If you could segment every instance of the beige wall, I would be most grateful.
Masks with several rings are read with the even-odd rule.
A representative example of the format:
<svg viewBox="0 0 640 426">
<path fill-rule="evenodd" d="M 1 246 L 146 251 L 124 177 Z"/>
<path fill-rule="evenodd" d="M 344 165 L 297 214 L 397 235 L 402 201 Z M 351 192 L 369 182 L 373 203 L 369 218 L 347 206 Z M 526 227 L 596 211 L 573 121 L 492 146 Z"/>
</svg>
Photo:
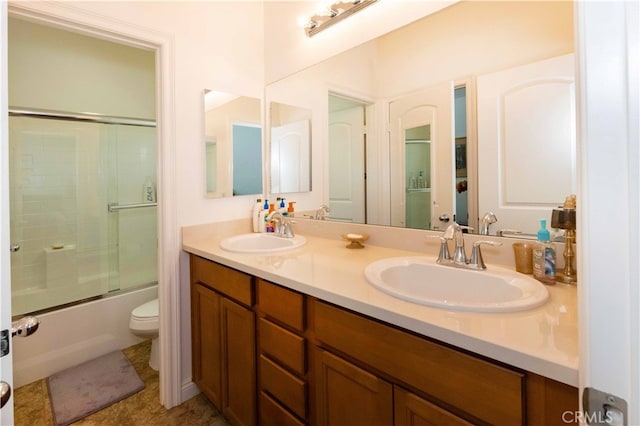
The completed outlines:
<svg viewBox="0 0 640 426">
<path fill-rule="evenodd" d="M 429 14 L 458 1 L 434 1 L 424 0 L 402 1 L 392 0 L 380 1 L 364 9 L 340 23 L 331 27 L 331 30 L 321 32 L 310 38 L 304 33 L 304 24 L 308 18 L 331 2 L 320 0 L 309 0 L 307 1 L 266 1 L 264 14 L 265 82 L 271 83 L 309 66 L 356 46 Z"/>
<path fill-rule="evenodd" d="M 8 53 L 9 75 L 9 104 L 16 107 L 35 108 L 72 112 L 84 112 L 115 116 L 155 119 L 155 56 L 153 51 L 147 51 L 18 19 L 9 19 L 9 39 L 10 47 Z"/>
</svg>

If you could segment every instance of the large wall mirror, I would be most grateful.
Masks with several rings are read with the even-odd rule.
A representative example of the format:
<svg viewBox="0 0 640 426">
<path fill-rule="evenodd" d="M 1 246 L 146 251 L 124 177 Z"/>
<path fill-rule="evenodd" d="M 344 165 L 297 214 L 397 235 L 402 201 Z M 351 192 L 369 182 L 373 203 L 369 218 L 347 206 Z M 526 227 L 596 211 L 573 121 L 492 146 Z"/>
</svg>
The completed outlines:
<svg viewBox="0 0 640 426">
<path fill-rule="evenodd" d="M 266 98 L 304 107 L 311 110 L 314 140 L 325 145 L 323 158 L 313 158 L 313 167 L 323 168 L 323 198 L 331 207 L 330 219 L 361 223 L 441 230 L 454 220 L 495 236 L 502 230 L 514 230 L 534 235 L 541 217 L 550 218 L 552 208 L 576 191 L 573 2 L 489 2 L 463 1 L 267 86 Z"/>
<path fill-rule="evenodd" d="M 212 198 L 259 194 L 263 194 L 262 171 L 262 117 L 260 100 L 256 98 L 235 95 L 217 91 L 205 90 L 203 95 L 204 99 L 205 167 L 206 196 Z"/>
</svg>

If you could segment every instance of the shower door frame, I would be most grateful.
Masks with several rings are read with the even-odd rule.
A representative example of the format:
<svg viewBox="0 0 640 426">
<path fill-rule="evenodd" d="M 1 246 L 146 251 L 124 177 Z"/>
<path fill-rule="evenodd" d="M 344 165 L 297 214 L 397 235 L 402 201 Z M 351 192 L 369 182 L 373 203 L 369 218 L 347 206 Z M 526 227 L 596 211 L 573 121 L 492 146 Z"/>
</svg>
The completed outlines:
<svg viewBox="0 0 640 426">
<path fill-rule="evenodd" d="M 167 409 L 182 403 L 181 368 L 182 357 L 180 339 L 180 300 L 179 271 L 180 248 L 179 229 L 177 224 L 176 175 L 175 154 L 176 150 L 175 131 L 174 58 L 174 41 L 171 35 L 132 25 L 66 4 L 43 2 L 21 2 L 8 4 L 9 16 L 19 17 L 39 23 L 138 48 L 154 51 L 156 60 L 156 115 L 158 146 L 157 154 L 158 198 L 158 286 L 160 330 L 160 401 Z"/>
</svg>

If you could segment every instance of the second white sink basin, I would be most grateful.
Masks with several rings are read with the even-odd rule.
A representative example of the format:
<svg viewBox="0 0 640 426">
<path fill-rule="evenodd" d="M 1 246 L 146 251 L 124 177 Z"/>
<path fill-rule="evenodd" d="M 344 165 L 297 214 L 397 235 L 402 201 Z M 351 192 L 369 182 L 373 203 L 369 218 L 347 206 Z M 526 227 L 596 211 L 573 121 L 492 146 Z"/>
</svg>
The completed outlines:
<svg viewBox="0 0 640 426">
<path fill-rule="evenodd" d="M 440 265 L 432 258 L 420 256 L 388 258 L 373 262 L 365 268 L 365 277 L 375 287 L 393 296 L 410 302 L 453 310 L 480 312 L 511 312 L 532 309 L 545 303 L 549 294 L 545 286 L 531 277 L 507 269 L 489 265 L 486 271 L 476 271 Z"/>
<path fill-rule="evenodd" d="M 250 233 L 227 238 L 220 242 L 220 247 L 225 250 L 233 252 L 246 253 L 268 253 L 281 252 L 295 249 L 302 246 L 306 243 L 306 239 L 298 235 L 292 238 L 286 238 L 277 236 L 272 233 Z"/>
</svg>

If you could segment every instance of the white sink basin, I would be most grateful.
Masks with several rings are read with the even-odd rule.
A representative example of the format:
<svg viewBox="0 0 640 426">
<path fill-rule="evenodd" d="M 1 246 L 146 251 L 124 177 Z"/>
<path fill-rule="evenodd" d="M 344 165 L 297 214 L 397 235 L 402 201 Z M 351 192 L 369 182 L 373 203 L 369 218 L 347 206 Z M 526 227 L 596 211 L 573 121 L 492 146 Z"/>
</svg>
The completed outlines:
<svg viewBox="0 0 640 426">
<path fill-rule="evenodd" d="M 225 250 L 233 252 L 246 253 L 268 253 L 281 252 L 295 249 L 304 245 L 307 241 L 304 237 L 297 235 L 292 238 L 286 238 L 277 236 L 271 233 L 249 233 L 227 238 L 220 242 L 220 247 Z"/>
<path fill-rule="evenodd" d="M 393 296 L 410 302 L 452 310 L 480 312 L 510 312 L 531 309 L 544 304 L 549 296 L 545 286 L 531 277 L 507 269 L 489 265 L 487 270 L 483 271 L 466 270 L 437 264 L 435 259 L 427 257 L 397 257 L 384 259 L 370 263 L 365 269 L 365 277 L 373 286 Z"/>
</svg>

